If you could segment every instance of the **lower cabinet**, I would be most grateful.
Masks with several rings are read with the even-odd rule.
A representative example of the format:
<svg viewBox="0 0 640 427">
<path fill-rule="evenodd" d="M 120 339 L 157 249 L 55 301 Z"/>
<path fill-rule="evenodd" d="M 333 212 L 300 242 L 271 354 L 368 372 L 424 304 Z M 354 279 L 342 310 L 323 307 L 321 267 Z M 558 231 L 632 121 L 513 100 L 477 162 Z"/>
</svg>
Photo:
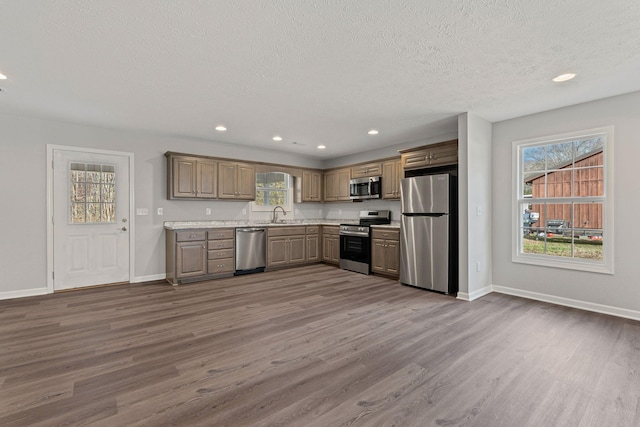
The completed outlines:
<svg viewBox="0 0 640 427">
<path fill-rule="evenodd" d="M 306 230 L 305 226 L 297 226 L 285 227 L 282 226 L 278 227 L 268 227 L 267 250 L 267 267 L 278 267 L 302 263 L 306 262 Z"/>
<path fill-rule="evenodd" d="M 267 267 L 278 267 L 294 265 L 306 263 L 320 262 L 320 242 L 319 238 L 320 226 L 315 225 L 311 226 L 305 226 L 280 226 L 268 228 L 267 249 Z"/>
<path fill-rule="evenodd" d="M 372 231 L 372 238 L 371 243 L 372 247 L 371 260 L 371 268 L 372 272 L 396 277 L 399 276 L 399 230 L 374 229 Z"/>
<path fill-rule="evenodd" d="M 206 230 L 199 229 L 189 230 L 166 230 L 166 280 L 175 285 L 188 281 L 205 280 L 220 275 L 232 275 L 235 271 L 235 233 L 233 228 L 224 229 Z"/>
<path fill-rule="evenodd" d="M 322 261 L 326 263 L 335 264 L 339 264 L 340 252 L 339 226 L 322 226 Z"/>
<path fill-rule="evenodd" d="M 206 258 L 207 260 L 206 242 L 204 241 L 184 242 L 178 242 L 176 245 L 176 278 L 182 278 L 205 275 L 207 271 Z"/>
<path fill-rule="evenodd" d="M 306 232 L 306 262 L 321 262 L 320 251 L 320 243 L 319 226 L 308 226 Z"/>
</svg>

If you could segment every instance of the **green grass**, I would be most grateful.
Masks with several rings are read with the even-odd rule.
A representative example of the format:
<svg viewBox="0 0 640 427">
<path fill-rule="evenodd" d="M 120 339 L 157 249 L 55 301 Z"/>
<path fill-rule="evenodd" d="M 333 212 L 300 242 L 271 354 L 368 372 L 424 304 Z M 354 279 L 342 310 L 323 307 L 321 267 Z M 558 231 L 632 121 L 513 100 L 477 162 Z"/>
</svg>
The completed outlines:
<svg viewBox="0 0 640 427">
<path fill-rule="evenodd" d="M 547 238 L 545 253 L 545 243 L 544 238 L 538 238 L 525 236 L 523 240 L 523 253 L 532 254 L 544 254 L 563 257 L 571 257 L 571 238 Z M 575 240 L 574 242 L 574 257 L 583 259 L 602 260 L 602 240 Z"/>
</svg>

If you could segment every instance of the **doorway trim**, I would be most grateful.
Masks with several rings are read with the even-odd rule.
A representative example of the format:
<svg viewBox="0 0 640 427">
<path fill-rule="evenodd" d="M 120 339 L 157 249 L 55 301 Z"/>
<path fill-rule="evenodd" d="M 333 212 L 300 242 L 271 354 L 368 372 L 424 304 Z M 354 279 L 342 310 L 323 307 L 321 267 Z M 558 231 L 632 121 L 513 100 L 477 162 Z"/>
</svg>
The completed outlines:
<svg viewBox="0 0 640 427">
<path fill-rule="evenodd" d="M 46 165 L 47 173 L 47 238 L 47 294 L 54 293 L 54 282 L 53 278 L 54 266 L 54 238 L 53 233 L 54 229 L 53 224 L 53 169 L 54 161 L 53 154 L 55 150 L 68 151 L 95 154 L 115 155 L 129 158 L 129 231 L 129 282 L 134 284 L 135 278 L 135 227 L 134 204 L 134 153 L 81 147 L 47 144 L 47 161 Z"/>
</svg>

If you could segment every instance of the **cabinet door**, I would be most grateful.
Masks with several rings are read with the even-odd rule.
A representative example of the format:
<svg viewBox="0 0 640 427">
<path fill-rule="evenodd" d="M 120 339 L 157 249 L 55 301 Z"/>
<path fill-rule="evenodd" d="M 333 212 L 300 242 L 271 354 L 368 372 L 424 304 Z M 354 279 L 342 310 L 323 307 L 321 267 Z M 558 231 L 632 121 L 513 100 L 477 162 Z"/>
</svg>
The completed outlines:
<svg viewBox="0 0 640 427">
<path fill-rule="evenodd" d="M 287 244 L 287 237 L 268 237 L 268 252 L 267 267 L 286 265 L 288 263 Z"/>
<path fill-rule="evenodd" d="M 337 200 L 344 201 L 350 201 L 350 169 L 340 169 L 337 174 L 337 182 L 334 181 L 334 185 L 337 185 L 336 192 L 337 196 Z"/>
<path fill-rule="evenodd" d="M 332 262 L 333 244 L 333 236 L 331 235 L 323 235 L 322 240 L 322 261 L 327 262 Z"/>
<path fill-rule="evenodd" d="M 302 178 L 302 202 L 319 202 L 323 199 L 321 197 L 322 179 L 322 175 L 320 172 L 312 171 L 303 171 Z"/>
<path fill-rule="evenodd" d="M 399 173 L 402 169 L 401 161 L 397 160 L 393 160 L 384 163 L 383 166 L 382 191 L 382 197 L 385 199 L 400 199 L 400 177 L 404 174 Z"/>
<path fill-rule="evenodd" d="M 331 171 L 324 174 L 324 201 L 336 201 L 338 196 L 337 191 L 337 174 L 335 171 Z"/>
<path fill-rule="evenodd" d="M 210 160 L 197 160 L 197 198 L 217 198 L 217 162 Z"/>
<path fill-rule="evenodd" d="M 192 198 L 196 197 L 196 174 L 197 162 L 195 158 L 179 157 L 171 157 L 172 167 L 172 173 L 170 187 L 170 198 Z"/>
<path fill-rule="evenodd" d="M 371 267 L 372 271 L 377 272 L 384 273 L 386 269 L 386 265 L 385 261 L 386 255 L 385 245 L 385 241 L 381 239 L 372 239 L 371 242 L 372 247 L 371 260 Z"/>
<path fill-rule="evenodd" d="M 429 150 L 425 149 L 415 151 L 411 152 L 402 154 L 402 163 L 403 169 L 412 169 L 429 166 Z"/>
<path fill-rule="evenodd" d="M 391 240 L 387 240 L 385 244 L 386 244 L 385 257 L 385 262 L 386 272 L 391 275 L 399 276 L 399 241 Z"/>
<path fill-rule="evenodd" d="M 306 261 L 311 262 L 320 262 L 319 241 L 319 235 L 315 234 L 313 235 L 306 235 Z"/>
<path fill-rule="evenodd" d="M 247 200 L 255 200 L 256 184 L 255 169 L 252 165 L 239 163 L 237 166 L 237 181 L 236 190 L 238 199 Z"/>
<path fill-rule="evenodd" d="M 207 272 L 206 270 L 207 254 L 206 246 L 204 241 L 196 241 L 192 242 L 180 242 L 176 244 L 176 278 L 182 278 L 205 275 Z"/>
<path fill-rule="evenodd" d="M 236 163 L 220 162 L 218 165 L 218 198 L 235 199 L 236 197 Z"/>
<path fill-rule="evenodd" d="M 292 236 L 288 238 L 289 260 L 288 258 L 289 263 L 301 263 L 306 261 L 305 252 L 306 241 L 305 236 Z"/>
<path fill-rule="evenodd" d="M 430 165 L 434 166 L 439 165 L 456 164 L 458 162 L 458 158 L 457 141 L 453 141 L 434 148 L 430 150 Z"/>
<path fill-rule="evenodd" d="M 340 241 L 338 236 L 333 236 L 332 241 L 331 261 L 336 264 L 338 264 L 340 260 Z"/>
</svg>

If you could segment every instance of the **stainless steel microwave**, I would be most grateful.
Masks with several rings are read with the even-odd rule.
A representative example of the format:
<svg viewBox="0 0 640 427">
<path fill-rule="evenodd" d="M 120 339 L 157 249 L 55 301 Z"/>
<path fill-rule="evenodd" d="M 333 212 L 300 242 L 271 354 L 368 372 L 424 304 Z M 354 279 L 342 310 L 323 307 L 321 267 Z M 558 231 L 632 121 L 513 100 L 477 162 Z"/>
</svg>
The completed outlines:
<svg viewBox="0 0 640 427">
<path fill-rule="evenodd" d="M 381 197 L 381 179 L 380 175 L 375 177 L 371 177 L 354 179 L 350 179 L 350 199 L 354 200 L 369 199 L 376 199 Z"/>
</svg>

